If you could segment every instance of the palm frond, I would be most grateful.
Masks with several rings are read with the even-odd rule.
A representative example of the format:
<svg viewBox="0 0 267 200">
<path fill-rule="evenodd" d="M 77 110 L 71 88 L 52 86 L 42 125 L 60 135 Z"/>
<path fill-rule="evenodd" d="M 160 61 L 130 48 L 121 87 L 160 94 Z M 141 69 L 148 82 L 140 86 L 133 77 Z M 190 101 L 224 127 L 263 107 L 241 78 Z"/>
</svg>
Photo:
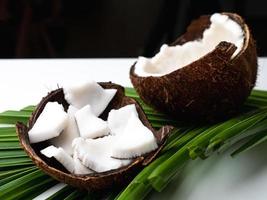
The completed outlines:
<svg viewBox="0 0 267 200">
<path fill-rule="evenodd" d="M 220 123 L 201 125 L 175 120 L 162 113 L 158 112 L 144 103 L 139 97 L 133 88 L 125 88 L 126 95 L 135 98 L 141 105 L 154 128 L 158 128 L 166 124 L 170 124 L 176 127 L 171 136 L 169 137 L 166 145 L 159 156 L 150 165 L 146 167 L 134 178 L 130 184 L 120 191 L 114 191 L 108 197 L 108 199 L 142 199 L 150 192 L 154 190 L 161 191 L 165 188 L 173 177 L 178 174 L 184 165 L 189 161 L 198 157 L 205 158 L 211 155 L 215 151 L 220 151 L 228 148 L 242 140 L 246 141 L 233 152 L 233 156 L 237 155 L 242 152 L 246 151 L 267 140 L 267 91 L 253 90 L 239 115 Z M 32 162 L 21 148 L 13 125 L 18 121 L 26 123 L 36 106 L 28 106 L 18 111 L 7 111 L 0 114 L 0 124 L 10 124 L 5 127 L 0 127 L 0 199 L 13 199 L 32 198 L 37 196 L 58 182 L 42 172 Z M 93 194 L 86 191 L 81 191 L 67 185 L 48 198 L 50 199 L 87 199 L 96 198 Z"/>
</svg>

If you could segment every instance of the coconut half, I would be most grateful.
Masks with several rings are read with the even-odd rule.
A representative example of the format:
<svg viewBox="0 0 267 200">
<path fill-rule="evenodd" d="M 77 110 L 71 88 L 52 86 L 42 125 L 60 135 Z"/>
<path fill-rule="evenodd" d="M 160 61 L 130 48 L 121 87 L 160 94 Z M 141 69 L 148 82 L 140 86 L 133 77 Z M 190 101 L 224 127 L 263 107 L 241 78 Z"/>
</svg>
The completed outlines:
<svg viewBox="0 0 267 200">
<path fill-rule="evenodd" d="M 77 175 L 71 173 L 59 162 L 55 159 L 49 159 L 40 152 L 42 150 L 50 144 L 46 141 L 40 143 L 30 144 L 28 132 L 35 124 L 47 103 L 52 102 L 57 102 L 63 105 L 65 111 L 68 110 L 69 104 L 65 99 L 63 89 L 58 89 L 48 94 L 38 105 L 31 117 L 28 126 L 18 122 L 16 126 L 19 139 L 22 146 L 26 152 L 36 165 L 49 175 L 60 181 L 75 187 L 91 190 L 104 190 L 109 188 L 113 188 L 125 185 L 145 166 L 149 164 L 153 160 L 163 147 L 167 137 L 173 128 L 170 126 L 165 126 L 157 131 L 152 128 L 147 118 L 140 105 L 135 100 L 124 95 L 124 88 L 118 85 L 111 83 L 100 83 L 100 86 L 105 89 L 114 89 L 117 91 L 115 96 L 109 103 L 107 107 L 99 117 L 104 120 L 107 120 L 108 114 L 113 108 L 117 110 L 122 107 L 133 104 L 135 105 L 139 118 L 144 126 L 151 130 L 156 140 L 158 148 L 153 151 L 141 156 L 134 158 L 129 164 L 116 169 L 98 173 L 90 170 L 87 175 L 87 168 L 83 168 L 84 164 L 81 159 L 78 158 L 79 155 L 74 152 L 73 159 L 81 162 L 74 163 L 74 173 L 81 172 Z M 116 136 L 108 136 L 112 138 Z"/>
<path fill-rule="evenodd" d="M 186 33 L 177 39 L 171 46 L 163 45 L 159 53 L 150 59 L 142 57 L 131 67 L 130 74 L 131 81 L 142 99 L 148 104 L 153 106 L 157 109 L 179 118 L 200 118 L 209 119 L 228 116 L 237 110 L 247 98 L 251 90 L 255 84 L 257 71 L 257 56 L 255 43 L 247 25 L 239 15 L 232 13 L 219 13 L 209 16 L 202 16 L 190 24 Z"/>
</svg>

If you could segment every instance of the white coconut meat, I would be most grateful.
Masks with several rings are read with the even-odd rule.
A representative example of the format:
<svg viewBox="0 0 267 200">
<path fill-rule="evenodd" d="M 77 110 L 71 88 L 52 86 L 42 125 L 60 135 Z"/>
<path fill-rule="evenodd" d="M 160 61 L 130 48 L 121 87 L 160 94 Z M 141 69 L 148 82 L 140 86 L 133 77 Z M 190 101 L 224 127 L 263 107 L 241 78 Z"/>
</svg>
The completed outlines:
<svg viewBox="0 0 267 200">
<path fill-rule="evenodd" d="M 84 166 L 78 158 L 76 151 L 75 151 L 73 155 L 74 167 L 74 174 L 81 175 L 90 174 L 94 172 L 88 168 Z"/>
<path fill-rule="evenodd" d="M 51 139 L 52 138 L 59 136 L 60 134 L 66 126 L 68 121 L 68 116 L 64 109 L 62 105 L 57 103 L 58 102 L 48 102 L 32 128 L 28 133 L 29 137 L 30 143 L 36 143 Z"/>
<path fill-rule="evenodd" d="M 102 119 L 95 116 L 90 105 L 87 105 L 82 108 L 75 113 L 75 116 L 79 131 L 81 137 L 86 138 L 93 138 L 102 137 L 109 134 L 110 130 L 106 121 L 102 120 Z"/>
<path fill-rule="evenodd" d="M 75 172 L 74 171 L 74 163 L 73 159 L 69 154 L 65 152 L 63 148 L 60 147 L 58 148 L 52 145 L 40 151 L 42 154 L 49 158 L 51 158 L 53 157 L 59 162 L 71 173 Z"/>
<path fill-rule="evenodd" d="M 111 132 L 111 135 L 118 135 L 123 133 L 126 126 L 132 114 L 138 117 L 138 114 L 136 108 L 134 104 L 130 104 L 119 109 L 112 109 L 109 113 L 107 121 Z"/>
<path fill-rule="evenodd" d="M 59 136 L 52 139 L 49 142 L 53 145 L 57 147 L 62 147 L 68 154 L 72 156 L 73 155 L 72 140 L 80 136 L 78 128 L 74 115 L 78 109 L 70 105 L 67 112 L 68 114 L 68 119 L 66 127 L 63 131 Z"/>
<path fill-rule="evenodd" d="M 118 136 L 112 150 L 112 157 L 125 159 L 126 158 L 132 158 L 137 157 L 152 151 L 156 149 L 158 147 L 156 139 L 151 131 L 147 127 L 143 125 L 139 118 L 136 115 L 132 114 L 124 130 L 124 133 Z"/>
<path fill-rule="evenodd" d="M 75 114 L 79 109 L 71 105 L 70 104 L 67 111 L 68 115 L 70 115 L 74 116 Z"/>
<path fill-rule="evenodd" d="M 63 89 L 65 97 L 68 103 L 79 109 L 83 107 L 88 104 L 91 105 L 93 113 L 97 116 L 99 116 L 105 109 L 109 103 L 115 95 L 117 91 L 116 89 L 103 89 L 99 84 L 94 81 L 86 81 L 88 82 L 84 82 L 76 83 L 76 85 L 69 86 L 65 86 Z"/>
<path fill-rule="evenodd" d="M 131 160 L 123 160 L 112 158 L 111 155 L 113 146 L 116 139 L 115 136 L 106 136 L 106 137 L 95 139 L 89 139 L 85 140 L 84 138 L 78 138 L 73 141 L 73 145 L 78 157 L 82 162 L 82 164 L 96 172 L 103 172 L 108 171 L 113 169 L 117 169 L 126 165 L 130 164 Z"/>
<path fill-rule="evenodd" d="M 233 58 L 239 53 L 243 46 L 244 42 L 244 33 L 240 25 L 231 19 L 226 15 L 215 13 L 210 18 L 210 27 L 206 29 L 203 33 L 202 39 L 188 42 L 183 44 L 184 45 L 169 46 L 165 44 L 161 47 L 160 52 L 151 58 L 139 57 L 137 62 L 135 66 L 135 73 L 140 76 L 146 77 L 147 76 L 161 76 L 170 73 L 191 63 L 199 59 L 208 53 L 215 49 L 218 44 L 223 41 L 229 42 L 234 44 L 237 48 L 232 57 Z"/>
</svg>

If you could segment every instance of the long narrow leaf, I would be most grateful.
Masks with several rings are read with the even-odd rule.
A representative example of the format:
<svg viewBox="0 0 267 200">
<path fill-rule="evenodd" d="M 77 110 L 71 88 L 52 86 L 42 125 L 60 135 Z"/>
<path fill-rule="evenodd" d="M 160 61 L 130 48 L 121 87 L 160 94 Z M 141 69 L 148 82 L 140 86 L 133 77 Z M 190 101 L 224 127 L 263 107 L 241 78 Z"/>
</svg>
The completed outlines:
<svg viewBox="0 0 267 200">
<path fill-rule="evenodd" d="M 226 144 L 227 143 L 231 142 L 231 138 L 233 138 L 237 137 L 237 134 L 241 134 L 255 125 L 266 118 L 267 116 L 267 111 L 266 109 L 262 109 L 264 110 L 261 110 L 255 114 L 247 117 L 230 127 L 226 129 L 211 139 L 210 142 L 208 149 L 214 148 L 214 147 L 218 148 L 222 148 L 221 146 Z"/>
<path fill-rule="evenodd" d="M 38 179 L 36 179 L 29 184 L 24 186 L 25 187 L 21 189 L 14 195 L 12 195 L 12 198 L 16 199 L 20 199 L 22 200 L 27 199 L 31 199 L 39 195 L 44 192 L 51 187 L 58 183 L 56 180 L 49 177 L 46 178 L 42 180 Z"/>
<path fill-rule="evenodd" d="M 13 169 L 9 169 L 5 171 L 1 171 L 0 174 L 0 181 L 6 178 L 7 177 L 9 177 L 16 174 L 27 170 L 31 168 L 36 168 L 35 166 L 32 166 L 28 167 L 22 167 L 15 169 L 11 170 Z"/>
<path fill-rule="evenodd" d="M 3 185 L 11 181 L 16 180 L 16 179 L 28 174 L 29 173 L 37 170 L 37 168 L 33 166 L 31 167 L 27 168 L 29 169 L 26 168 L 25 170 L 21 171 L 16 171 L 18 172 L 7 177 L 0 180 L 0 185 Z"/>
<path fill-rule="evenodd" d="M 83 191 L 76 190 L 74 191 L 65 198 L 63 199 L 66 200 L 73 200 L 80 199 L 86 196 L 87 194 L 87 192 Z"/>
<path fill-rule="evenodd" d="M 233 155 L 233 157 L 243 152 L 247 151 L 260 144 L 266 141 L 267 141 L 267 130 L 264 130 L 253 137 L 247 142 L 240 147 L 231 154 L 232 157 Z"/>
<path fill-rule="evenodd" d="M 131 182 L 122 193 L 121 192 L 117 198 L 118 200 L 131 199 L 144 199 L 147 194 L 153 189 L 148 181 L 148 178 L 151 173 L 158 165 L 166 160 L 172 155 L 173 155 L 174 151 L 168 151 L 161 156 L 159 157 L 155 160 L 149 165 L 142 170 Z"/>
<path fill-rule="evenodd" d="M 31 185 L 33 186 L 40 181 L 43 181 L 44 179 L 49 177 L 43 173 L 40 173 L 40 170 L 36 170 L 23 176 L 7 183 L 1 186 L 0 187 L 0 199 L 12 199 L 12 195 L 17 192 L 18 192 L 22 189 L 25 189 L 25 186 L 29 186 L 28 187 Z"/>
<path fill-rule="evenodd" d="M 27 122 L 31 114 L 27 112 L 17 111 L 5 111 L 7 112 L 0 113 L 0 123 L 13 124 L 14 124 L 19 121 L 24 123 L 28 123 Z"/>
<path fill-rule="evenodd" d="M 65 198 L 70 194 L 75 191 L 75 188 L 72 187 L 68 185 L 66 185 L 66 186 L 51 196 L 46 199 L 49 200 L 54 200 L 63 199 Z"/>
<path fill-rule="evenodd" d="M 22 111 L 29 112 L 33 112 L 36 108 L 36 106 L 32 105 L 30 106 L 24 107 L 24 108 L 20 110 Z"/>
<path fill-rule="evenodd" d="M 0 150 L 0 158 L 7 158 L 18 157 L 22 157 L 27 156 L 25 152 L 21 149 L 19 150 Z"/>
</svg>

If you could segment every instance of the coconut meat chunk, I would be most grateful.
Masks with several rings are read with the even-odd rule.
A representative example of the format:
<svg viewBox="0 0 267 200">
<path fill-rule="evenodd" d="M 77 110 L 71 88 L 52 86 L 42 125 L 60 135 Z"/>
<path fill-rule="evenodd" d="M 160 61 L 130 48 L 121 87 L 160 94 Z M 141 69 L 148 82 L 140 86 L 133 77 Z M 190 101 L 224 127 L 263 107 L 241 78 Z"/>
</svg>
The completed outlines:
<svg viewBox="0 0 267 200">
<path fill-rule="evenodd" d="M 74 115 L 76 112 L 77 110 L 78 109 L 70 105 L 67 112 L 68 116 L 68 119 L 66 127 L 61 134 L 57 137 L 53 138 L 50 140 L 49 139 L 49 143 L 57 147 L 62 147 L 68 154 L 72 156 L 73 155 L 72 140 L 80 136 L 78 128 Z"/>
<path fill-rule="evenodd" d="M 73 141 L 73 145 L 79 159 L 81 160 L 82 164 L 96 172 L 103 172 L 108 171 L 113 169 L 117 169 L 126 165 L 130 164 L 131 160 L 123 160 L 112 158 L 111 155 L 113 145 L 116 139 L 114 136 L 106 136 L 106 137 L 95 139 L 91 139 L 77 138 Z"/>
<path fill-rule="evenodd" d="M 128 121 L 133 113 L 137 118 L 138 116 L 138 114 L 136 108 L 134 104 L 130 104 L 119 109 L 112 109 L 109 113 L 107 121 L 111 132 L 111 135 L 118 135 L 123 133 Z"/>
<path fill-rule="evenodd" d="M 71 173 L 75 172 L 74 171 L 74 163 L 73 159 L 69 154 L 65 152 L 63 148 L 60 147 L 58 148 L 52 145 L 40 151 L 42 154 L 49 158 L 51 158 L 53 157 L 59 162 Z"/>
<path fill-rule="evenodd" d="M 65 98 L 69 104 L 79 109 L 89 104 L 92 108 L 93 113 L 97 116 L 99 116 L 105 109 L 109 103 L 115 95 L 117 91 L 116 89 L 105 89 L 100 86 L 97 82 L 93 81 L 88 81 L 86 82 L 80 82 L 76 83 L 76 85 L 67 86 L 63 87 Z"/>
<path fill-rule="evenodd" d="M 71 105 L 70 104 L 67 111 L 68 115 L 70 115 L 74 116 L 74 115 L 79 109 Z"/>
<path fill-rule="evenodd" d="M 146 77 L 147 76 L 162 76 L 170 73 L 178 69 L 188 65 L 204 56 L 205 55 L 215 49 L 218 44 L 223 41 L 229 42 L 234 44 L 237 48 L 232 57 L 233 58 L 239 53 L 243 46 L 244 42 L 244 33 L 241 26 L 227 15 L 216 13 L 210 16 L 210 20 L 211 24 L 203 33 L 203 38 L 192 41 L 187 42 L 181 45 L 169 46 L 165 44 L 160 48 L 160 52 L 151 58 L 139 57 L 137 62 L 135 66 L 135 73 L 140 76 Z"/>
<path fill-rule="evenodd" d="M 63 130 L 66 126 L 68 121 L 68 116 L 64 109 L 62 105 L 57 103 L 58 102 L 48 102 L 41 113 L 36 122 L 29 132 L 28 132 L 30 143 L 36 143 L 51 139 L 52 138 L 59 136 Z"/>
<path fill-rule="evenodd" d="M 137 157 L 150 152 L 154 150 L 158 147 L 156 139 L 153 134 L 151 130 L 150 130 L 145 126 L 144 126 L 140 120 L 136 115 L 132 114 L 124 130 L 124 133 L 118 136 L 112 150 L 112 157 L 124 159 L 127 159 Z"/>
<path fill-rule="evenodd" d="M 95 116 L 90 105 L 87 105 L 82 108 L 75 113 L 75 118 L 78 126 L 79 132 L 81 137 L 86 138 L 93 138 L 102 137 L 109 134 L 110 130 L 106 121 L 102 120 L 102 119 Z"/>
<path fill-rule="evenodd" d="M 78 159 L 76 151 L 75 151 L 73 155 L 74 167 L 74 174 L 78 175 L 82 175 L 89 174 L 93 173 L 93 171 L 83 165 L 79 159 Z"/>
</svg>

